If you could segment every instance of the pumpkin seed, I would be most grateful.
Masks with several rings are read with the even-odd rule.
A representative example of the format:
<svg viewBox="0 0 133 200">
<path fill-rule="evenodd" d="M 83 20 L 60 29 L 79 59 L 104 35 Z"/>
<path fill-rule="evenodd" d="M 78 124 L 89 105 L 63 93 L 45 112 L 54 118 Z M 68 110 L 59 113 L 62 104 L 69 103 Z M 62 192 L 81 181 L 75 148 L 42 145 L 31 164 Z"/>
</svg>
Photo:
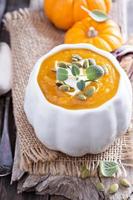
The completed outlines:
<svg viewBox="0 0 133 200">
<path fill-rule="evenodd" d="M 90 176 L 90 172 L 89 169 L 88 170 L 86 166 L 82 166 L 80 172 L 80 177 L 83 179 L 85 179 L 89 177 Z"/>
<path fill-rule="evenodd" d="M 59 87 L 64 84 L 60 82 L 56 82 L 56 86 Z"/>
<path fill-rule="evenodd" d="M 110 193 L 108 194 L 113 194 L 117 192 L 119 188 L 119 185 L 116 183 L 112 184 L 109 188 L 108 192 Z"/>
<path fill-rule="evenodd" d="M 90 88 L 86 91 L 85 91 L 84 95 L 85 93 L 85 96 L 90 97 L 93 95 L 96 90 L 97 89 L 93 86 Z"/>
<path fill-rule="evenodd" d="M 58 67 L 65 68 L 69 68 L 71 65 L 71 63 L 63 61 L 56 61 L 57 68 Z"/>
<path fill-rule="evenodd" d="M 84 95 L 82 94 L 78 94 L 76 95 L 77 99 L 78 99 L 82 101 L 84 101 L 88 98 Z"/>
<path fill-rule="evenodd" d="M 89 58 L 88 61 L 89 61 L 89 65 L 96 65 L 96 63 L 95 59 L 91 58 Z"/>
<path fill-rule="evenodd" d="M 120 182 L 119 180 L 120 185 L 126 187 L 130 187 L 131 185 L 129 181 L 127 179 L 123 178 L 121 180 L 120 178 Z"/>
<path fill-rule="evenodd" d="M 67 68 L 67 64 L 64 62 L 57 62 L 57 66 L 63 68 Z"/>
<path fill-rule="evenodd" d="M 84 179 L 88 178 L 90 175 L 90 173 L 88 169 L 87 169 L 83 171 L 81 175 L 81 178 Z"/>
<path fill-rule="evenodd" d="M 78 61 L 82 60 L 82 57 L 81 56 L 77 54 L 73 54 L 72 57 L 72 62 Z"/>
<path fill-rule="evenodd" d="M 51 69 L 52 72 L 56 72 L 56 69 L 54 68 Z"/>
<path fill-rule="evenodd" d="M 83 67 L 81 63 L 79 62 L 74 62 L 73 61 L 72 66 L 73 64 L 80 68 L 82 68 Z"/>
<path fill-rule="evenodd" d="M 108 69 L 105 67 L 103 67 L 104 73 L 104 75 L 108 74 Z"/>
<path fill-rule="evenodd" d="M 59 88 L 61 91 L 66 92 L 70 91 L 70 86 L 68 85 L 61 85 Z"/>
<path fill-rule="evenodd" d="M 94 59 L 90 58 L 89 59 L 85 59 L 83 64 L 83 68 L 85 68 L 85 69 L 89 67 L 90 66 L 96 66 L 96 63 Z"/>
<path fill-rule="evenodd" d="M 96 187 L 99 192 L 103 192 L 105 189 L 105 185 L 104 187 L 103 183 L 99 182 L 96 184 Z"/>
<path fill-rule="evenodd" d="M 83 65 L 84 70 L 85 69 L 89 67 L 89 60 L 87 59 L 85 59 Z"/>
<path fill-rule="evenodd" d="M 70 91 L 68 92 L 74 92 L 76 90 L 72 87 L 70 87 Z"/>
</svg>

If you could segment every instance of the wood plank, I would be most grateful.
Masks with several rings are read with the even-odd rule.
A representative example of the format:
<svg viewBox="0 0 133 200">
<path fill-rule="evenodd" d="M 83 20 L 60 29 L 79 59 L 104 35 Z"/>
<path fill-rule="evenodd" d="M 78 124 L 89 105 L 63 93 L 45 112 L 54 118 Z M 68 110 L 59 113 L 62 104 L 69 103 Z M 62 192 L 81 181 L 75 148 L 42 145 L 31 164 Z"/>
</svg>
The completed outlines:
<svg viewBox="0 0 133 200">
<path fill-rule="evenodd" d="M 45 194 L 45 191 L 52 193 L 50 194 L 63 195 L 61 196 L 53 196 L 50 198 L 53 200 L 65 200 L 65 198 L 63 197 L 62 196 L 67 196 L 69 199 L 76 200 L 82 200 L 86 199 L 99 200 L 99 199 L 104 200 L 129 200 L 133 199 L 133 196 L 131 196 L 129 195 L 133 192 L 133 188 L 132 186 L 128 188 L 120 187 L 117 193 L 113 195 L 109 195 L 108 192 L 108 190 L 111 184 L 115 183 L 119 183 L 119 179 L 115 178 L 102 178 L 102 182 L 104 183 L 105 187 L 105 192 L 98 192 L 95 187 L 95 184 L 99 181 L 98 178 L 89 178 L 85 180 L 77 179 L 72 177 L 69 181 L 67 177 L 59 180 L 58 181 L 52 180 L 52 183 L 48 184 L 48 185 L 43 191 L 43 186 L 46 186 L 44 182 L 42 184 L 42 191 L 39 193 L 44 194 Z M 133 170 L 129 168 L 127 172 L 128 172 L 127 180 L 128 179 L 132 184 L 133 182 Z M 41 187 L 39 187 L 39 192 Z M 57 186 L 58 184 L 58 188 Z"/>
<path fill-rule="evenodd" d="M 39 195 L 35 195 L 35 194 L 31 192 L 29 193 L 17 194 L 16 188 L 16 184 L 13 184 L 12 186 L 8 183 L 10 183 L 10 176 L 4 178 L 0 178 L 0 199 L 5 200 L 32 200 L 49 200 L 48 195 L 44 196 Z M 127 199 L 133 190 L 131 189 L 133 188 L 128 189 L 120 188 L 120 189 L 117 194 L 110 196 L 109 200 L 124 200 L 121 198 L 123 198 Z M 90 185 L 88 185 L 88 190 L 90 190 L 90 194 L 88 197 L 89 200 L 89 196 L 94 200 L 104 199 L 104 197 L 99 197 L 99 195 L 91 189 L 92 187 L 90 182 Z M 104 182 L 105 186 L 106 184 L 106 189 L 108 189 L 109 185 L 113 183 L 119 181 L 116 179 L 111 179 L 113 180 L 107 179 L 105 179 Z M 67 199 L 61 196 L 53 196 L 49 199 L 52 200 L 65 200 Z M 133 174 L 131 169 L 129 169 L 128 172 L 128 178 L 132 183 L 133 181 Z M 76 187 L 75 189 L 75 193 L 77 190 L 77 198 L 78 196 L 78 192 Z M 132 199 L 132 195 L 131 198 L 129 199 Z M 106 199 L 107 200 L 107 196 Z M 80 187 L 80 184 L 79 185 Z"/>
<path fill-rule="evenodd" d="M 50 200 L 67 200 L 65 197 L 61 196 L 60 197 L 58 196 L 51 196 Z"/>
<path fill-rule="evenodd" d="M 31 0 L 7 0 L 7 4 L 6 11 L 12 11 L 16 9 L 16 10 L 20 8 L 28 7 L 29 5 L 29 1 Z"/>
<path fill-rule="evenodd" d="M 110 14 L 112 19 L 115 20 L 115 21 L 120 27 L 124 40 L 126 41 L 128 37 L 127 30 L 127 5 L 126 7 L 127 3 L 127 0 L 113 0 L 113 4 Z"/>
<path fill-rule="evenodd" d="M 0 200 L 49 200 L 49 196 L 48 195 L 42 196 L 44 195 L 40 196 L 42 195 L 35 195 L 34 192 L 26 193 L 28 192 L 21 194 L 17 194 L 17 184 L 10 185 L 10 181 L 11 177 L 9 176 L 1 178 L 0 179 Z"/>
</svg>

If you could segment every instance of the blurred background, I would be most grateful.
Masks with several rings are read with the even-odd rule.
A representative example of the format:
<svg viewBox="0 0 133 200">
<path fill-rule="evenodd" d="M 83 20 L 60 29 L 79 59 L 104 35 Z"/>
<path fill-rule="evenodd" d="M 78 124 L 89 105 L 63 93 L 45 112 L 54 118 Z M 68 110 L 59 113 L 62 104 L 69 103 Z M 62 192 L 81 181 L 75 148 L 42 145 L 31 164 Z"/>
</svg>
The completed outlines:
<svg viewBox="0 0 133 200">
<path fill-rule="evenodd" d="M 133 0 L 125 0 L 127 4 L 126 6 L 127 18 L 127 23 L 128 31 L 128 35 L 133 34 Z"/>
</svg>

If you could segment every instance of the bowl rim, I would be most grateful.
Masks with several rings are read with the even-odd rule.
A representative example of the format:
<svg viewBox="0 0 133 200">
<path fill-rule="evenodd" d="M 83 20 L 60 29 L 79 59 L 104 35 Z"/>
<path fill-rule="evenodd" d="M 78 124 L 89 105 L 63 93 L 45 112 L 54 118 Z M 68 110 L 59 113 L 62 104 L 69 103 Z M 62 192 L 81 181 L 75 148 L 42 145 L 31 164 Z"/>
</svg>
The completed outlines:
<svg viewBox="0 0 133 200">
<path fill-rule="evenodd" d="M 112 54 L 101 49 L 100 49 L 90 44 L 81 43 L 77 44 L 62 44 L 57 46 L 52 49 L 47 53 L 39 58 L 34 67 L 33 70 L 35 70 L 35 80 L 37 88 L 40 94 L 45 101 L 46 104 L 47 102 L 52 109 L 57 109 L 63 111 L 76 113 L 79 112 L 94 112 L 99 110 L 100 111 L 104 110 L 107 106 L 109 106 L 117 100 L 120 95 L 120 90 L 122 82 L 122 77 L 124 74 L 125 73 L 123 69 L 121 68 L 119 63 L 116 59 Z M 44 94 L 42 92 L 37 80 L 41 65 L 44 60 L 56 53 L 67 49 L 87 49 L 95 52 L 110 60 L 117 70 L 119 72 L 120 76 L 119 82 L 118 84 L 118 88 L 116 94 L 110 99 L 104 103 L 99 106 L 95 108 L 76 109 L 68 109 L 61 106 L 59 106 L 48 101 Z"/>
</svg>

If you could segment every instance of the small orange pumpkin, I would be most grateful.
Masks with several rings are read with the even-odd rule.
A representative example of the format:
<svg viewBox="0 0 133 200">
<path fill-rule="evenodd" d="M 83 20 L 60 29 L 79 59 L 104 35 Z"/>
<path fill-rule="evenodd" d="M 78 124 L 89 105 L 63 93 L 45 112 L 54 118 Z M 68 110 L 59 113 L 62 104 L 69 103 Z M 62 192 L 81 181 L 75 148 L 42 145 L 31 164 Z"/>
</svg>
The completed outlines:
<svg viewBox="0 0 133 200">
<path fill-rule="evenodd" d="M 109 19 L 108 20 L 104 22 L 100 22 L 100 23 L 95 21 L 89 17 L 88 17 L 74 24 L 73 27 L 68 30 L 65 36 L 65 43 L 89 43 L 97 47 L 107 51 L 111 52 L 118 48 L 122 45 L 123 41 L 122 36 L 121 34 L 118 26 L 113 20 Z"/>
<path fill-rule="evenodd" d="M 83 10 L 82 10 L 81 6 L 83 6 L 88 9 L 90 10 L 94 10 L 95 9 L 100 10 L 106 13 L 108 13 L 110 10 L 112 2 L 112 0 L 44 0 L 44 10 L 46 15 L 56 27 L 60 28 L 65 30 L 69 28 L 76 22 L 82 20 L 82 19 L 87 17 L 89 15 Z"/>
</svg>

